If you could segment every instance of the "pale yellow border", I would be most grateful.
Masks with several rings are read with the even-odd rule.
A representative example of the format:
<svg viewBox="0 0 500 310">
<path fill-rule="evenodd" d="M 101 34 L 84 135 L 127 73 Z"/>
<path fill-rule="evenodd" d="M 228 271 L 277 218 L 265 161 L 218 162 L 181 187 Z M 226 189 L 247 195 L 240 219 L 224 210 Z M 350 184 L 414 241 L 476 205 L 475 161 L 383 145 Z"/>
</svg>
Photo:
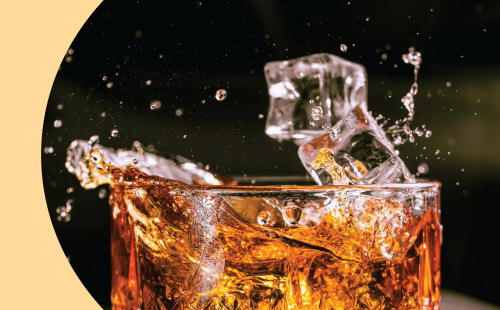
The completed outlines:
<svg viewBox="0 0 500 310">
<path fill-rule="evenodd" d="M 41 144 L 42 126 L 48 97 L 60 63 L 74 38 L 84 23 L 102 1 L 98 0 L 65 1 L 61 0 L 0 0 L 0 124 L 1 134 L 0 189 L 1 193 L 0 258 L 0 309 L 49 309 L 53 310 L 82 309 L 101 309 L 83 286 L 67 261 L 54 232 L 45 202 L 41 176 Z"/>
</svg>

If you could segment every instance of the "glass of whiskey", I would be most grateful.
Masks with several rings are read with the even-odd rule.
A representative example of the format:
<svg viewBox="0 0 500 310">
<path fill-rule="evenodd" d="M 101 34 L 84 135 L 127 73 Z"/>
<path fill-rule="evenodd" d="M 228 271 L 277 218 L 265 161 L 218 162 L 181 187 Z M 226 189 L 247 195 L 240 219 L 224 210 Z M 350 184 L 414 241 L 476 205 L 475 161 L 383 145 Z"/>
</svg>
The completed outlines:
<svg viewBox="0 0 500 310">
<path fill-rule="evenodd" d="M 440 182 L 421 179 L 413 184 L 312 186 L 230 186 L 192 185 L 148 175 L 135 169 L 114 169 L 109 172 L 111 189 L 110 202 L 112 217 L 112 302 L 114 310 L 145 309 L 428 309 L 438 310 L 440 299 L 440 251 L 442 240 L 440 220 Z"/>
</svg>

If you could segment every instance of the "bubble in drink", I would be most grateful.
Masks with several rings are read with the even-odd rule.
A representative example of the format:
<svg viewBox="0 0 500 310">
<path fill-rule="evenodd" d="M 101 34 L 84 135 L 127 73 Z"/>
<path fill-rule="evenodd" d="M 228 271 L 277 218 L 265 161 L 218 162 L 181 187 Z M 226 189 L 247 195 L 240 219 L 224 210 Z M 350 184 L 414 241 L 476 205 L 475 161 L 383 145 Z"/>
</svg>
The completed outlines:
<svg viewBox="0 0 500 310">
<path fill-rule="evenodd" d="M 54 123 L 54 127 L 56 128 L 60 128 L 62 125 L 62 121 L 60 120 L 56 120 Z"/>
<path fill-rule="evenodd" d="M 283 212 L 283 218 L 287 224 L 293 226 L 298 224 L 300 220 L 302 213 L 302 209 L 295 200 L 287 201 L 285 200 L 283 203 L 282 214 Z"/>
<path fill-rule="evenodd" d="M 262 211 L 258 214 L 257 218 L 257 222 L 261 225 L 264 226 L 269 224 L 270 222 L 271 217 L 271 213 L 268 211 Z"/>
<path fill-rule="evenodd" d="M 321 107 L 320 106 L 316 106 L 312 108 L 311 112 L 311 116 L 315 121 L 320 120 L 323 116 L 323 111 Z"/>
<path fill-rule="evenodd" d="M 157 100 L 153 101 L 150 104 L 150 109 L 152 110 L 156 110 L 160 108 L 161 106 L 161 102 Z"/>
<path fill-rule="evenodd" d="M 347 50 L 347 46 L 344 44 L 342 44 L 340 45 L 340 49 L 342 52 L 346 52 Z"/>
<path fill-rule="evenodd" d="M 425 163 L 421 163 L 418 167 L 418 172 L 421 174 L 427 174 L 429 170 L 429 168 L 427 164 Z"/>
<path fill-rule="evenodd" d="M 113 129 L 111 132 L 111 136 L 113 137 L 117 137 L 119 132 L 117 129 Z"/>
<path fill-rule="evenodd" d="M 227 97 L 227 93 L 225 89 L 221 89 L 217 90 L 215 97 L 218 101 L 222 101 Z"/>
<path fill-rule="evenodd" d="M 134 165 L 137 165 L 138 164 L 138 160 L 137 159 L 133 159 L 133 161 L 132 161 Z"/>
<path fill-rule="evenodd" d="M 432 132 L 429 130 L 427 130 L 425 134 L 426 139 L 427 138 L 430 138 L 432 136 Z"/>
</svg>

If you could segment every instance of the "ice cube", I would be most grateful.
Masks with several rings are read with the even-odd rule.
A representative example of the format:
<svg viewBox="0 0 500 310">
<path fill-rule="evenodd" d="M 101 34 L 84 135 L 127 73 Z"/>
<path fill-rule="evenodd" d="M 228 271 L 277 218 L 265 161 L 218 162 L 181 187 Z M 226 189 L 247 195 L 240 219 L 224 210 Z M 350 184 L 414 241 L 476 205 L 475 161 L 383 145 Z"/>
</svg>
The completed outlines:
<svg viewBox="0 0 500 310">
<path fill-rule="evenodd" d="M 293 140 L 298 146 L 323 134 L 321 126 L 325 124 L 329 126 L 334 124 L 356 105 L 361 104 L 366 107 L 367 98 L 366 77 L 366 72 L 364 67 L 330 54 L 322 53 L 285 61 L 278 61 L 267 63 L 264 68 L 270 99 L 270 106 L 266 124 L 266 134 L 276 139 Z M 311 111 L 314 106 L 322 107 L 323 118 L 311 123 L 312 118 Z"/>
<path fill-rule="evenodd" d="M 336 184 L 327 170 L 322 167 L 315 169 L 311 164 L 318 156 L 321 149 L 326 148 L 331 150 L 334 160 L 343 170 L 348 179 L 355 184 L 385 184 L 397 182 L 414 182 L 410 172 L 396 153 L 393 146 L 389 141 L 385 133 L 363 106 L 359 105 L 352 109 L 335 125 L 338 130 L 335 134 L 327 134 L 319 137 L 301 146 L 298 152 L 303 165 L 319 185 L 331 185 Z"/>
</svg>

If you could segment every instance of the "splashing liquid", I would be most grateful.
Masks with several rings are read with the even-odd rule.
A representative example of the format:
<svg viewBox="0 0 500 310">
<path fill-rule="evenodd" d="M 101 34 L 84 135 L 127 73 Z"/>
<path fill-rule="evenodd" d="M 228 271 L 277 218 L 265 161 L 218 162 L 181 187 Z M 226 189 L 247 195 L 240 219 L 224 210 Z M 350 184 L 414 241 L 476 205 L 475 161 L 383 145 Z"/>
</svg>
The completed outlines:
<svg viewBox="0 0 500 310">
<path fill-rule="evenodd" d="M 409 48 L 409 53 L 403 55 L 402 57 L 405 63 L 410 64 L 414 66 L 414 82 L 411 86 L 410 90 L 401 100 L 409 115 L 403 119 L 395 121 L 395 124 L 385 130 L 392 143 L 395 145 L 400 145 L 405 143 L 408 141 L 412 143 L 415 142 L 415 135 L 420 136 L 425 135 L 426 139 L 433 134 L 423 126 L 423 132 L 417 128 L 415 130 L 411 130 L 410 126 L 414 118 L 414 97 L 418 92 L 418 85 L 417 80 L 418 74 L 422 60 L 421 53 L 415 52 L 413 48 Z M 381 114 L 377 119 L 377 121 L 383 121 L 378 124 L 382 127 L 388 123 Z"/>
</svg>

